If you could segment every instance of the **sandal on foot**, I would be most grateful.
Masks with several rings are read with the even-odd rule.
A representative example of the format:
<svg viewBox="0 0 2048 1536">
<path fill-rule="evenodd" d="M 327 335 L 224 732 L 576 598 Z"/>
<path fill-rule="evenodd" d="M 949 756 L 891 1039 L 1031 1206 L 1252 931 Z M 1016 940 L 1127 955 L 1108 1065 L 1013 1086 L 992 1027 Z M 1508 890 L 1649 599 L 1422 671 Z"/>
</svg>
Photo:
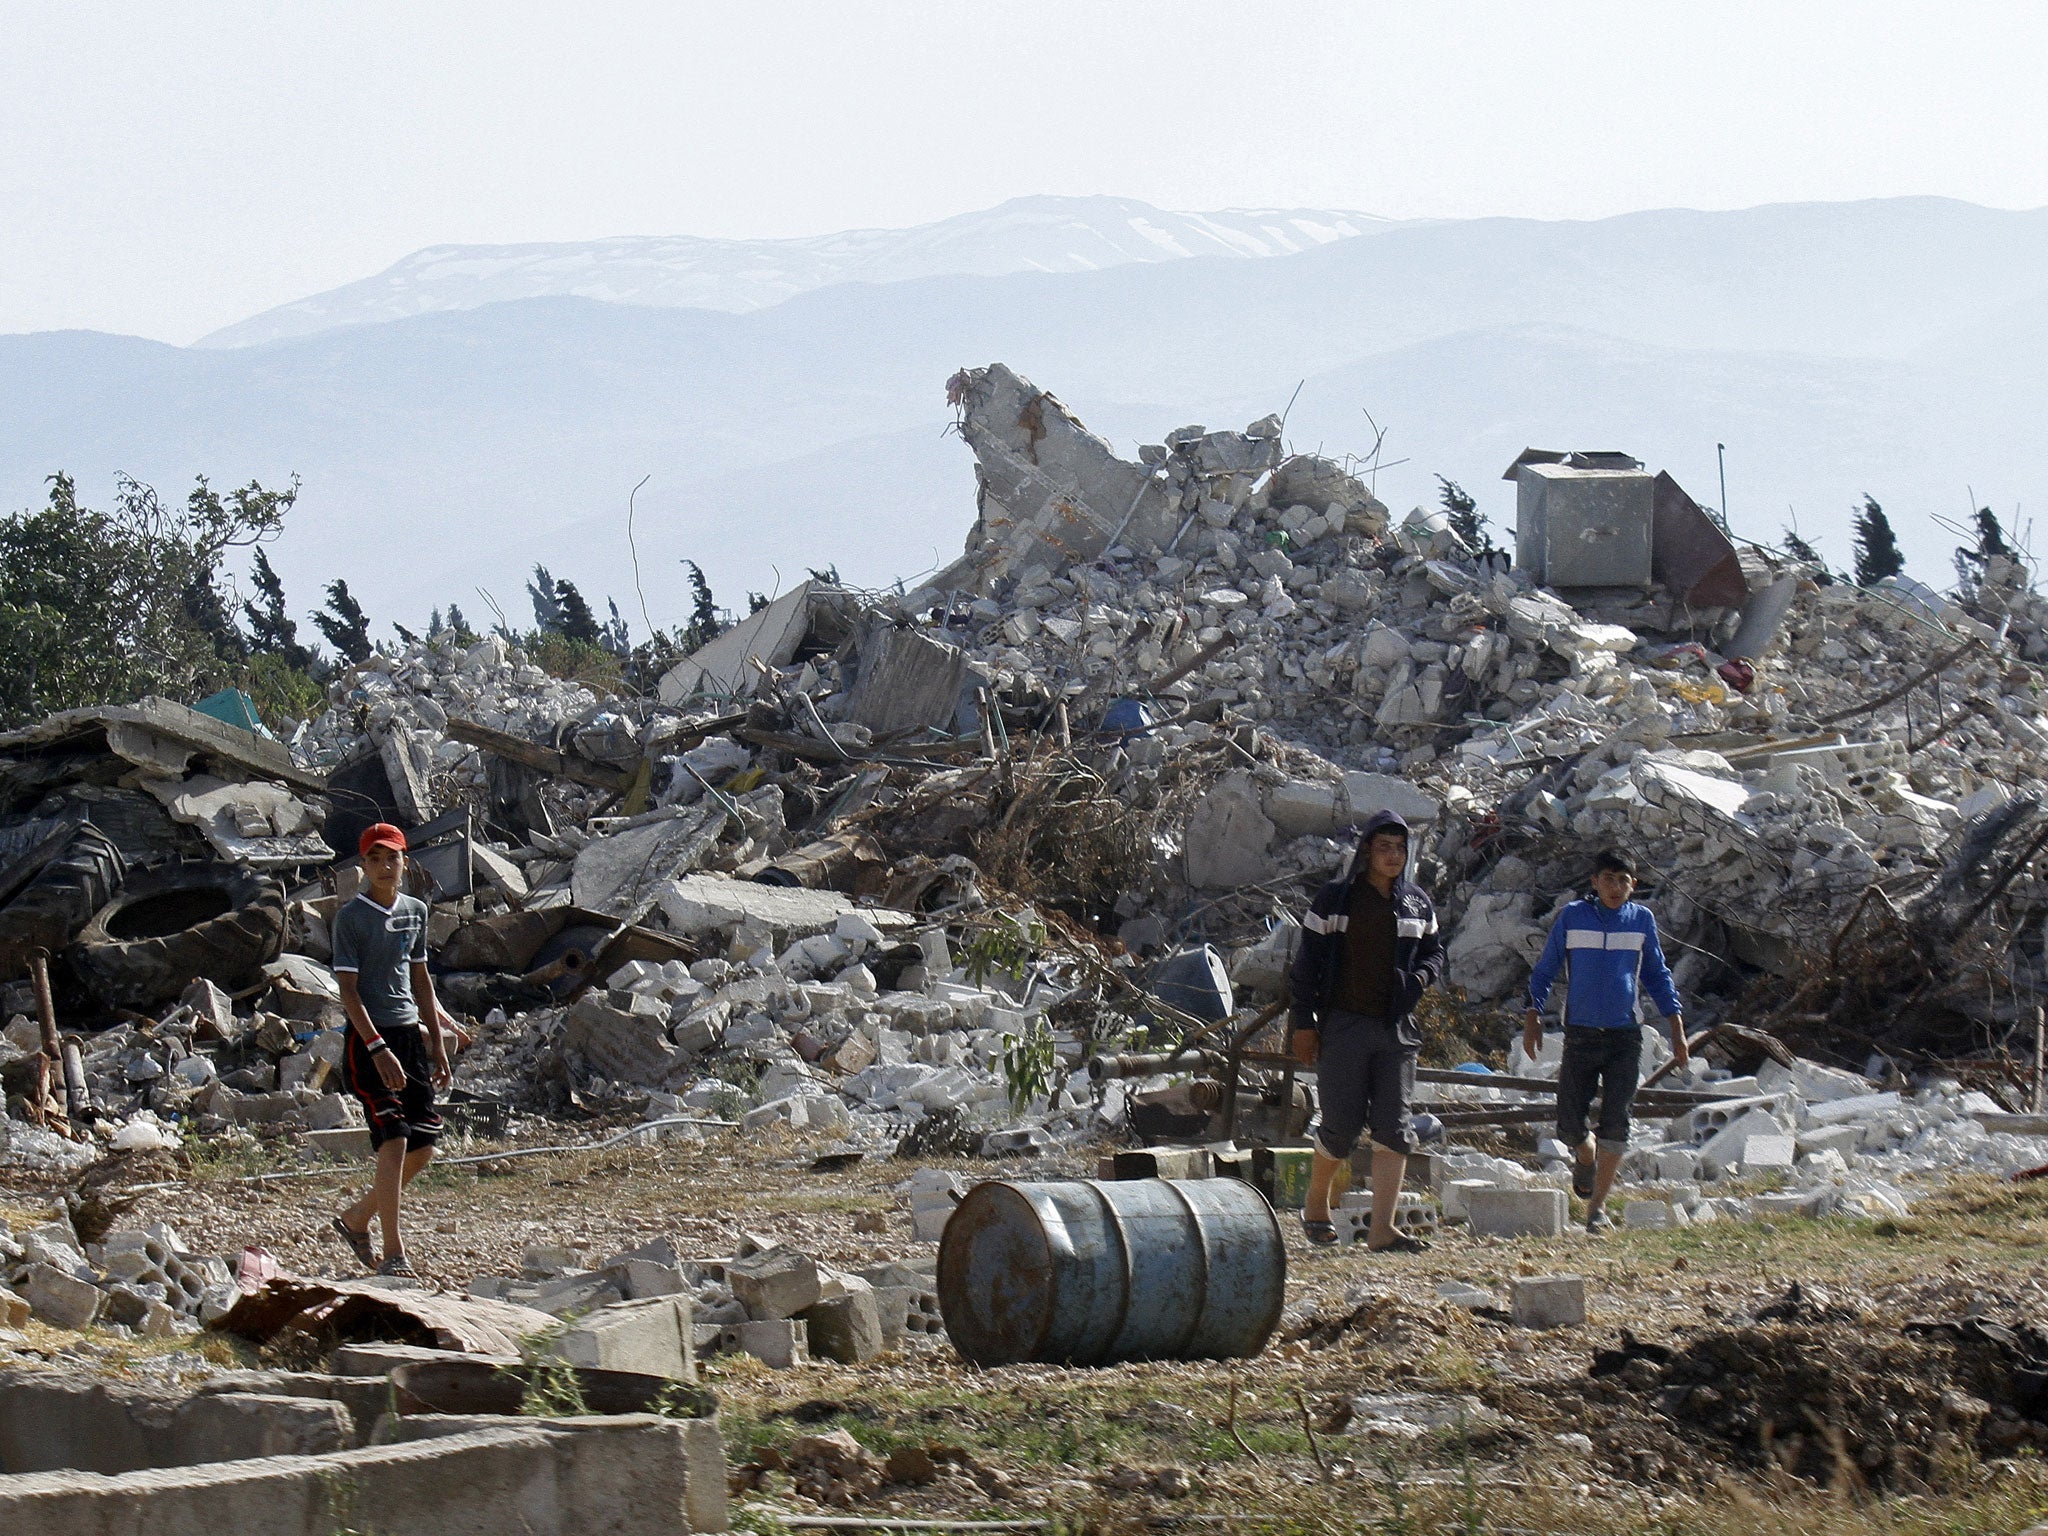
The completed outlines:
<svg viewBox="0 0 2048 1536">
<path fill-rule="evenodd" d="M 1574 1194 L 1583 1200 L 1590 1200 L 1594 1192 L 1595 1184 L 1595 1168 L 1592 1163 L 1575 1161 L 1572 1174 L 1572 1189 Z"/>
<path fill-rule="evenodd" d="M 1329 1246 L 1337 1243 L 1338 1237 L 1334 1224 L 1327 1220 L 1318 1221 L 1304 1218 L 1302 1226 L 1305 1236 L 1311 1245 L 1320 1246 Z"/>
<path fill-rule="evenodd" d="M 348 1227 L 340 1215 L 332 1217 L 330 1226 L 348 1245 L 361 1265 L 367 1269 L 375 1268 L 376 1262 L 368 1230 L 358 1231 Z"/>
<path fill-rule="evenodd" d="M 401 1251 L 386 1258 L 377 1268 L 377 1274 L 381 1277 L 412 1279 L 418 1278 L 417 1272 L 411 1267 L 405 1254 Z"/>
<path fill-rule="evenodd" d="M 1376 1247 L 1368 1246 L 1368 1251 L 1374 1253 L 1419 1254 L 1429 1252 L 1430 1246 L 1427 1242 L 1404 1235 L 1395 1238 L 1384 1246 Z"/>
</svg>

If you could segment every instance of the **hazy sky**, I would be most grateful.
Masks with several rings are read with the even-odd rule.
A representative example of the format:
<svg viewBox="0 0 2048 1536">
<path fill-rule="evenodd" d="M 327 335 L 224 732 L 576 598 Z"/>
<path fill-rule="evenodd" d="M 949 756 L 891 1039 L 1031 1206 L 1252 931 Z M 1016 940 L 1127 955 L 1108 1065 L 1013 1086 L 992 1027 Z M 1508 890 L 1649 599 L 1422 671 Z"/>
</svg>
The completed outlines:
<svg viewBox="0 0 2048 1536">
<path fill-rule="evenodd" d="M 1250 205 L 1349 207 L 1403 217 L 1508 214 L 1577 219 L 1645 208 L 1935 193 L 2014 209 L 2048 202 L 2048 7 L 2038 3 L 1671 4 L 1423 3 L 976 3 L 698 4 L 265 3 L 0 0 L 0 332 L 86 326 L 182 342 L 269 306 L 365 276 L 428 243 L 582 239 L 615 234 L 790 235 L 925 221 L 1031 193 L 1117 193 L 1187 210 Z"/>
</svg>

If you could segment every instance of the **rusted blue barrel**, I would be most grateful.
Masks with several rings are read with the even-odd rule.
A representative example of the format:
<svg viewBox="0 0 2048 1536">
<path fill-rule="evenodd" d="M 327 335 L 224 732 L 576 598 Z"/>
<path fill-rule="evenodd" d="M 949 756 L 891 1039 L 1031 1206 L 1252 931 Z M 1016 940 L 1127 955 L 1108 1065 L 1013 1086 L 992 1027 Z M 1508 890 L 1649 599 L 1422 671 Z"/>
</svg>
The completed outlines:
<svg viewBox="0 0 2048 1536">
<path fill-rule="evenodd" d="M 1151 1180 L 981 1184 L 966 1194 L 946 1224 L 939 1257 L 937 1294 L 952 1344 L 970 1361 L 989 1366 L 1025 1361 L 1082 1365 L 1161 1359 L 1220 1359 L 1257 1355 L 1282 1316 L 1286 1264 L 1284 1246 L 1273 1211 L 1253 1186 L 1235 1179 Z"/>
</svg>

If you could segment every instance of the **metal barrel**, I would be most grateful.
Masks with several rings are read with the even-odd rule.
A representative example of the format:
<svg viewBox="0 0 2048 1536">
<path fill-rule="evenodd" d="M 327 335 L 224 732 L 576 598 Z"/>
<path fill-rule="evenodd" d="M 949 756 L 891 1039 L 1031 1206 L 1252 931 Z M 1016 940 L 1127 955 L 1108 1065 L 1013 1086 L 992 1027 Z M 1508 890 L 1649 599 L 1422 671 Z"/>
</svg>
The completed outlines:
<svg viewBox="0 0 2048 1536">
<path fill-rule="evenodd" d="M 983 1183 L 966 1194 L 945 1226 L 938 1263 L 938 1296 L 948 1335 L 962 1356 L 984 1367 L 1025 1361 L 1080 1365 L 1163 1359 L 1217 1359 L 1256 1356 L 1282 1316 L 1286 1268 L 1285 1249 L 1273 1210 L 1251 1184 L 1225 1179 Z"/>
</svg>

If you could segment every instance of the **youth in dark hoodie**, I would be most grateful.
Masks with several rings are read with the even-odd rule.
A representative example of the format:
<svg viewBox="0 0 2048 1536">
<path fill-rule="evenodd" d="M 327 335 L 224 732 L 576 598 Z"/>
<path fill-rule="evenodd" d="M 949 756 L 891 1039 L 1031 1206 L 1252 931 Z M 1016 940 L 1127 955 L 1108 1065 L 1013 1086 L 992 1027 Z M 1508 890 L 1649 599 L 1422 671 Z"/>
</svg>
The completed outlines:
<svg viewBox="0 0 2048 1536">
<path fill-rule="evenodd" d="M 1329 1218 L 1330 1190 L 1338 1166 L 1348 1160 L 1363 1130 L 1372 1131 L 1374 1209 L 1368 1247 L 1412 1251 L 1425 1246 L 1396 1233 L 1391 1223 L 1408 1155 L 1416 1149 L 1410 1110 L 1420 1035 L 1411 1018 L 1414 1005 L 1441 974 L 1444 949 L 1432 901 L 1406 874 L 1409 830 L 1399 815 L 1385 810 L 1367 821 L 1345 872 L 1320 890 L 1303 922 L 1303 938 L 1292 969 L 1292 1020 L 1296 1058 L 1317 1068 L 1321 1119 L 1303 1222 L 1313 1242 L 1335 1241 Z"/>
</svg>

